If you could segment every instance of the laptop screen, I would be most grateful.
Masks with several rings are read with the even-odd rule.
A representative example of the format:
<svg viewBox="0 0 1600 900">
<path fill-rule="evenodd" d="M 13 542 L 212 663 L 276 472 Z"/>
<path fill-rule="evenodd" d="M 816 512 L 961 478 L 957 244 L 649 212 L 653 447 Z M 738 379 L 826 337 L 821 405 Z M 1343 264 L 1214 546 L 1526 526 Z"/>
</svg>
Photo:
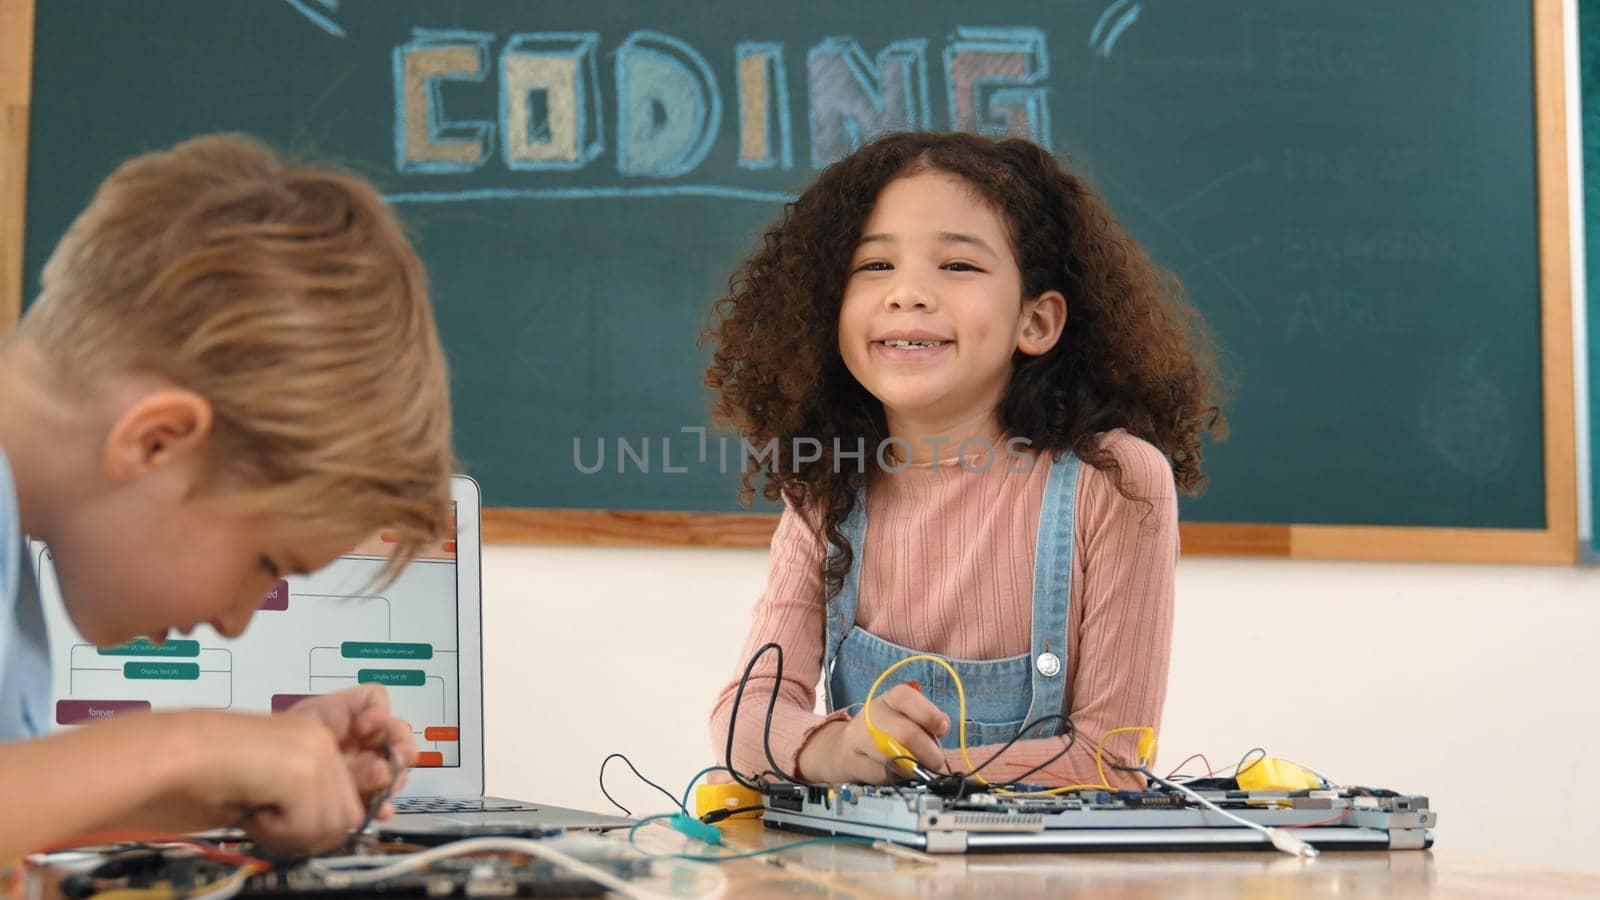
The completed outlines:
<svg viewBox="0 0 1600 900">
<path fill-rule="evenodd" d="M 206 708 L 277 713 L 306 697 L 365 683 L 384 684 L 396 715 L 411 723 L 420 751 L 418 766 L 453 768 L 461 766 L 461 673 L 456 539 L 431 545 L 388 586 L 373 590 L 390 549 L 383 535 L 377 535 L 319 572 L 283 579 L 267 594 L 242 637 L 225 640 L 207 625 L 156 644 L 143 638 L 118 647 L 98 648 L 83 641 L 66 617 L 47 547 L 36 542 L 32 547 L 50 632 L 53 673 L 53 722 L 59 729 L 134 709 Z"/>
</svg>

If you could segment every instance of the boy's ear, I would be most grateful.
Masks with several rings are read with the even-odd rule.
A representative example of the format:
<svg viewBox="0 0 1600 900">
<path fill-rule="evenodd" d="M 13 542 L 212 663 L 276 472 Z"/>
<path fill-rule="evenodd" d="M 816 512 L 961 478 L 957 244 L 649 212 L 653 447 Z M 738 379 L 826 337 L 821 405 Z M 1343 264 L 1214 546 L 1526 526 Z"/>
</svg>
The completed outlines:
<svg viewBox="0 0 1600 900">
<path fill-rule="evenodd" d="M 1057 291 L 1047 291 L 1032 299 L 1024 299 L 1018 332 L 1017 350 L 1032 356 L 1041 356 L 1053 349 L 1063 332 L 1067 316 L 1067 305 L 1064 295 Z"/>
<path fill-rule="evenodd" d="M 143 395 L 131 404 L 111 428 L 104 448 L 104 464 L 107 475 L 119 480 L 135 477 L 165 465 L 176 459 L 187 457 L 202 448 L 212 429 L 213 411 L 208 401 L 194 392 L 180 389 L 163 389 Z"/>
</svg>

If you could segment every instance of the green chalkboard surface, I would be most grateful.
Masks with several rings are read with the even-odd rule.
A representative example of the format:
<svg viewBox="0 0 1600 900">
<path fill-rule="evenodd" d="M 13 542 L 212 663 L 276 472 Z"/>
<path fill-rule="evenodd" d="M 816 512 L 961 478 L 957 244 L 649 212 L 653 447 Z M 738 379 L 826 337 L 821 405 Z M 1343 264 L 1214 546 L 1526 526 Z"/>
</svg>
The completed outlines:
<svg viewBox="0 0 1600 900">
<path fill-rule="evenodd" d="M 1232 438 L 1208 451 L 1211 493 L 1182 510 L 1187 521 L 1538 528 L 1546 524 L 1531 3 L 1505 0 L 1181 2 L 1177 0 L 822 2 L 427 2 L 146 0 L 136 5 L 54 0 L 38 3 L 24 257 L 30 297 L 46 254 L 98 182 L 122 158 L 211 130 L 246 130 L 295 153 L 340 161 L 374 179 L 411 225 L 428 268 L 453 371 L 460 454 L 493 507 L 735 511 L 738 443 L 723 464 L 715 436 L 701 449 L 709 401 L 700 379 L 709 351 L 695 342 L 736 259 L 819 168 L 877 130 L 909 127 L 1028 134 L 1071 160 L 1101 188 L 1134 235 L 1181 278 L 1218 337 L 1232 382 Z"/>
<path fill-rule="evenodd" d="M 1588 443 L 1590 448 L 1589 495 L 1586 499 L 1591 513 L 1600 509 L 1600 461 L 1595 449 L 1600 446 L 1600 415 L 1596 415 L 1596 408 L 1600 403 L 1600 366 L 1593 357 L 1594 348 L 1600 348 L 1600 10 L 1591 7 L 1585 11 L 1580 3 L 1578 22 L 1581 96 L 1581 124 L 1583 139 L 1583 185 L 1586 245 L 1587 249 L 1585 278 L 1587 289 L 1586 343 L 1590 351 L 1588 370 Z M 1590 562 L 1600 556 L 1600 534 L 1596 534 L 1591 524 L 1589 542 Z"/>
</svg>

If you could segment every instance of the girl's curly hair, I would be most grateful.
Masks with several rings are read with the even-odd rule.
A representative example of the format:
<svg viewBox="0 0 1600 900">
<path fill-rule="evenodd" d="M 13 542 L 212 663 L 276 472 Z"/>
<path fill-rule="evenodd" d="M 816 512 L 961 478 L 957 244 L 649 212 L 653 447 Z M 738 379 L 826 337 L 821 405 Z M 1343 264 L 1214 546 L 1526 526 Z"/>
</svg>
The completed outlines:
<svg viewBox="0 0 1600 900">
<path fill-rule="evenodd" d="M 841 530 L 872 470 L 855 453 L 864 443 L 868 460 L 888 436 L 883 406 L 846 370 L 836 338 L 842 298 L 860 232 L 883 188 L 895 179 L 926 171 L 948 172 L 971 185 L 1004 218 L 1027 297 L 1057 289 L 1068 299 L 1064 332 L 1052 351 L 1036 358 L 1019 352 L 998 415 L 1000 426 L 1041 453 L 1070 449 L 1085 462 L 1109 473 L 1128 499 L 1117 462 L 1096 436 L 1120 427 L 1160 448 L 1170 460 L 1178 487 L 1194 495 L 1203 490 L 1201 433 L 1221 438 L 1227 426 L 1211 395 L 1216 359 L 1202 322 L 1172 275 L 1160 269 L 1114 219 L 1102 198 L 1045 150 L 1024 139 L 995 140 L 965 133 L 886 134 L 828 167 L 786 210 L 730 279 L 728 294 L 716 303 L 715 352 L 704 381 L 718 393 L 714 415 L 742 432 L 751 447 L 776 449 L 755 468 L 745 467 L 740 500 L 749 504 L 762 477 L 762 497 L 819 513 L 815 525 L 833 548 L 824 566 L 828 598 L 837 593 L 853 557 Z M 841 449 L 853 464 L 840 464 Z"/>
</svg>

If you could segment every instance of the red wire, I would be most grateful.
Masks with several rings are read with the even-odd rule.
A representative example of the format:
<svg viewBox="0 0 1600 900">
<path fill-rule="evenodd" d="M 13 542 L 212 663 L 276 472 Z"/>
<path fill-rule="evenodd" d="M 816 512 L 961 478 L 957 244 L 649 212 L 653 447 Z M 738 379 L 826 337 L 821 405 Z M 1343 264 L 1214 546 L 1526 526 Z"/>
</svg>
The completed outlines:
<svg viewBox="0 0 1600 900">
<path fill-rule="evenodd" d="M 1040 769 L 1036 774 L 1041 774 L 1065 780 L 1071 783 L 1073 779 L 1070 779 L 1063 773 L 1046 769 Z M 1034 765 L 1026 762 L 1015 762 L 1009 761 L 1004 764 L 1006 765 L 1018 768 L 1034 768 Z"/>
<path fill-rule="evenodd" d="M 1208 759 L 1202 753 L 1195 753 L 1185 759 L 1166 776 L 1169 780 L 1184 768 L 1184 766 L 1195 759 L 1199 759 L 1205 764 L 1207 771 L 1207 778 L 1214 777 L 1214 771 Z"/>
</svg>

